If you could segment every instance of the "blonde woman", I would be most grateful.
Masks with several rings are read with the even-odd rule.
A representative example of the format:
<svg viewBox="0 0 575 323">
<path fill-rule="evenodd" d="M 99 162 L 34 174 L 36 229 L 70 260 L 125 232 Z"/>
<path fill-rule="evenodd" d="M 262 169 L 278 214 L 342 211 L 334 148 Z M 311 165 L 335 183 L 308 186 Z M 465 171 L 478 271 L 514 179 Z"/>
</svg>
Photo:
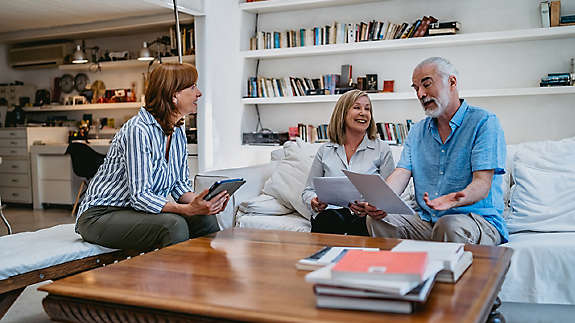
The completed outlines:
<svg viewBox="0 0 575 323">
<path fill-rule="evenodd" d="M 368 235 L 363 208 L 352 202 L 347 209 L 330 206 L 318 199 L 313 184 L 313 177 L 335 177 L 344 176 L 343 169 L 356 172 L 371 174 L 379 174 L 385 178 L 394 170 L 394 164 L 392 154 L 387 144 L 378 138 L 377 130 L 373 115 L 371 102 L 366 92 L 358 90 L 352 90 L 342 95 L 338 101 L 332 113 L 328 129 L 328 136 L 330 141 L 319 148 L 311 167 L 306 186 L 302 194 L 303 201 L 312 210 L 312 232 L 357 235 Z"/>
</svg>

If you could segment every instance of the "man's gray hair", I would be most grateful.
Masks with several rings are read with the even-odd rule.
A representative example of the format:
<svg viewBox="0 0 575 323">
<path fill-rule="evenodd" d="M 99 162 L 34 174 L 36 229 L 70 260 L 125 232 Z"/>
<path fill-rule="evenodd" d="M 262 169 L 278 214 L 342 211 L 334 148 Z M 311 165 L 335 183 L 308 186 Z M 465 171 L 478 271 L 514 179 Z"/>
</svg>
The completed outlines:
<svg viewBox="0 0 575 323">
<path fill-rule="evenodd" d="M 454 75 L 457 79 L 458 73 L 455 67 L 446 59 L 442 57 L 431 57 L 424 60 L 417 65 L 414 70 L 429 64 L 432 64 L 436 66 L 438 71 L 442 76 L 444 81 L 448 80 L 449 76 Z"/>
</svg>

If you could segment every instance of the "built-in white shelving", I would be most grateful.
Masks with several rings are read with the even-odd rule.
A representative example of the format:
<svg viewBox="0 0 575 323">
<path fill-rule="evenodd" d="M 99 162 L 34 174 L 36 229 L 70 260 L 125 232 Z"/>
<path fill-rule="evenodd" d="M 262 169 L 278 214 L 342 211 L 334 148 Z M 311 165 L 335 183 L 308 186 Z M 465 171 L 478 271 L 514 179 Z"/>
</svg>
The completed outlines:
<svg viewBox="0 0 575 323">
<path fill-rule="evenodd" d="M 575 37 L 575 26 L 565 26 L 561 27 L 523 29 L 492 32 L 474 33 L 428 37 L 360 42 L 339 44 L 285 48 L 242 51 L 243 58 L 252 59 L 279 58 L 357 53 L 355 52 L 384 51 L 441 47 L 472 45 L 536 40 L 570 38 Z"/>
<path fill-rule="evenodd" d="M 243 11 L 253 13 L 266 13 L 283 11 L 294 10 L 301 10 L 334 6 L 351 5 L 380 1 L 382 0 L 266 0 L 268 1 L 245 2 L 240 4 L 240 7 Z"/>
<path fill-rule="evenodd" d="M 76 64 L 65 64 L 58 67 L 60 70 L 79 71 L 88 71 L 107 70 L 126 69 L 138 67 L 145 67 L 149 65 L 149 61 L 142 61 L 135 59 L 131 60 L 126 60 L 103 62 L 96 63 Z M 189 55 L 181 57 L 184 62 L 195 63 L 195 55 Z M 172 57 L 162 57 L 162 62 L 177 62 L 179 58 L 174 56 Z"/>
<path fill-rule="evenodd" d="M 29 112 L 38 112 L 73 111 L 103 110 L 137 109 L 142 106 L 142 102 L 128 102 L 124 103 L 112 103 L 92 104 L 70 105 L 49 105 L 38 107 L 28 107 L 24 108 L 24 111 Z"/>
<path fill-rule="evenodd" d="M 575 94 L 575 86 L 560 86 L 558 87 L 544 87 L 522 88 L 494 89 L 485 89 L 461 90 L 460 95 L 463 98 L 492 97 L 520 96 L 543 95 Z M 251 98 L 246 98 L 242 99 L 242 104 L 290 104 L 313 103 L 324 103 L 335 102 L 339 99 L 340 95 L 317 95 L 315 96 L 303 96 L 281 97 Z M 380 93 L 370 93 L 369 96 L 372 101 L 403 100 L 416 100 L 415 92 L 410 92 Z"/>
</svg>

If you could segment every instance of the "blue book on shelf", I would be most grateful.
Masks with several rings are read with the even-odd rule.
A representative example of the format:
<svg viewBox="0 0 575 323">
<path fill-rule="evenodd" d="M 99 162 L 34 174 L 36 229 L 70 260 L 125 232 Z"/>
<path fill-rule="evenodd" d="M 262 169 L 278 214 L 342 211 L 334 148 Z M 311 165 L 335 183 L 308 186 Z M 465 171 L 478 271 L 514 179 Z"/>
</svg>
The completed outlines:
<svg viewBox="0 0 575 323">
<path fill-rule="evenodd" d="M 279 32 L 275 32 L 273 33 L 274 37 L 274 48 L 280 48 L 280 34 Z"/>
</svg>

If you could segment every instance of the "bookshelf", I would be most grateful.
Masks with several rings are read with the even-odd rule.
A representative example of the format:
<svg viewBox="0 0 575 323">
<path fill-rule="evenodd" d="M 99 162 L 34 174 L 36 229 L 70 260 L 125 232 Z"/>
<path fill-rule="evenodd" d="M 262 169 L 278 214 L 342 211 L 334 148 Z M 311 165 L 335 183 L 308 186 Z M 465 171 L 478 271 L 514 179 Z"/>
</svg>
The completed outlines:
<svg viewBox="0 0 575 323">
<path fill-rule="evenodd" d="M 328 74 L 339 74 L 341 65 L 353 65 L 353 78 L 377 73 L 380 90 L 383 80 L 395 80 L 395 92 L 370 94 L 377 122 L 403 122 L 407 119 L 420 120 L 425 116 L 410 85 L 412 68 L 426 57 L 441 56 L 448 58 L 459 71 L 460 95 L 471 104 L 491 110 L 499 116 L 506 133 L 507 143 L 515 143 L 538 139 L 558 139 L 575 135 L 575 130 L 564 121 L 575 118 L 572 103 L 575 87 L 571 86 L 539 88 L 539 79 L 549 73 L 569 72 L 569 59 L 575 56 L 575 26 L 542 28 L 538 1 L 510 0 L 504 7 L 485 2 L 463 2 L 455 0 L 439 0 L 432 3 L 422 0 L 405 1 L 397 0 L 358 0 L 350 1 L 328 0 L 271 0 L 247 3 L 240 0 L 239 8 L 242 13 L 242 41 L 239 54 L 243 62 L 241 103 L 244 107 L 242 132 L 250 132 L 256 129 L 258 107 L 262 126 L 281 133 L 298 123 L 317 124 L 327 123 L 339 95 L 247 98 L 247 79 L 256 76 L 281 79 L 286 77 L 313 78 Z M 442 21 L 460 21 L 463 26 L 459 34 L 454 35 L 271 49 L 249 50 L 249 38 L 253 36 L 256 25 L 258 31 L 278 32 L 325 26 L 335 23 L 354 23 L 376 20 L 397 23 L 415 21 L 425 15 L 432 15 Z M 575 5 L 562 3 L 562 12 L 575 11 Z M 528 130 L 535 127 L 540 129 L 538 134 Z M 541 119 L 550 120 L 541 126 Z"/>
<path fill-rule="evenodd" d="M 547 95 L 575 94 L 575 86 L 559 86 L 555 87 L 543 87 L 521 88 L 499 89 L 487 89 L 465 90 L 460 91 L 461 96 L 467 98 L 494 97 L 526 96 Z M 253 98 L 242 98 L 242 104 L 260 104 L 264 105 L 273 104 L 319 103 L 326 103 L 331 102 L 335 103 L 339 99 L 340 95 L 312 95 L 308 96 L 279 97 Z M 369 96 L 372 102 L 382 101 L 405 100 L 416 100 L 417 98 L 414 92 L 396 92 L 394 93 L 370 93 Z"/>
<path fill-rule="evenodd" d="M 112 103 L 92 104 L 70 105 L 49 105 L 38 107 L 29 107 L 23 108 L 24 111 L 32 113 L 39 112 L 53 112 L 76 111 L 106 110 L 134 110 L 138 109 L 142 106 L 142 102 L 128 102 L 124 103 Z"/>
<path fill-rule="evenodd" d="M 366 52 L 371 51 L 384 51 L 447 47 L 476 45 L 552 39 L 566 39 L 575 37 L 575 26 L 563 26 L 565 27 L 545 28 L 535 28 L 507 31 L 487 32 L 439 36 L 415 38 L 373 41 L 351 43 L 314 46 L 256 50 L 242 51 L 242 56 L 247 59 L 283 58 L 322 55 L 349 54 Z"/>
</svg>

